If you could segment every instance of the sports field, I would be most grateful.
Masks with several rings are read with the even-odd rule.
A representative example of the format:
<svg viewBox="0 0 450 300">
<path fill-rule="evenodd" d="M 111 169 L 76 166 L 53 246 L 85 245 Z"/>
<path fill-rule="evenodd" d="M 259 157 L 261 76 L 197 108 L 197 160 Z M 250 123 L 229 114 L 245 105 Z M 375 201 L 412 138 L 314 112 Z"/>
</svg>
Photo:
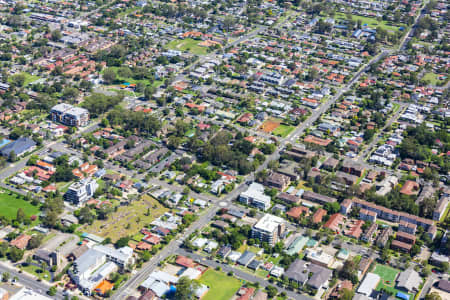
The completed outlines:
<svg viewBox="0 0 450 300">
<path fill-rule="evenodd" d="M 380 282 L 376 288 L 377 292 L 383 288 L 391 292 L 395 295 L 398 292 L 406 293 L 403 291 L 398 290 L 394 287 L 396 283 L 395 280 L 398 275 L 400 271 L 394 268 L 385 265 L 377 264 L 375 268 L 372 272 L 380 276 L 381 278 Z M 412 294 L 408 294 L 410 297 L 410 299 L 414 299 Z"/>
<path fill-rule="evenodd" d="M 180 39 L 174 40 L 165 45 L 166 48 L 174 50 L 183 51 L 188 51 L 194 54 L 199 55 L 203 55 L 207 54 L 208 50 L 208 48 L 207 47 L 199 46 L 199 43 L 203 41 L 201 41 L 188 38 L 184 39 Z"/>
<path fill-rule="evenodd" d="M 362 25 L 366 24 L 372 28 L 380 27 L 384 29 L 389 31 L 396 32 L 398 31 L 400 27 L 407 27 L 407 25 L 401 24 L 396 24 L 392 22 L 392 23 L 383 20 L 379 21 L 375 18 L 356 15 L 352 15 L 352 20 L 356 21 L 360 20 Z M 346 19 L 346 15 L 343 13 L 339 12 L 335 14 L 335 19 Z"/>
<path fill-rule="evenodd" d="M 22 199 L 22 197 L 16 194 L 4 189 L 0 189 L 0 216 L 5 216 L 7 219 L 12 220 L 16 218 L 18 209 L 21 208 L 23 209 L 27 217 L 34 215 L 38 215 L 39 211 L 39 208 L 26 201 Z"/>
<path fill-rule="evenodd" d="M 210 269 L 209 269 L 200 278 L 199 282 L 208 286 L 209 290 L 202 300 L 228 300 L 238 291 L 242 284 L 239 280 L 232 276 L 228 276 L 224 273 Z"/>
</svg>

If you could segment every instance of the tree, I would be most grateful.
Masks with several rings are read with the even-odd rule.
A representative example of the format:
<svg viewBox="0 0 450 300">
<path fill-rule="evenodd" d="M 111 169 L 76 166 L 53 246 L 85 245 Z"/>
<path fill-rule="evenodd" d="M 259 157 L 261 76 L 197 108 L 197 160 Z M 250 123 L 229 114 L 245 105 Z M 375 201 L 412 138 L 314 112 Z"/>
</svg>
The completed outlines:
<svg viewBox="0 0 450 300">
<path fill-rule="evenodd" d="M 66 100 L 72 101 L 78 97 L 79 93 L 78 89 L 77 89 L 73 87 L 66 87 L 63 92 L 62 97 L 65 101 Z"/>
<path fill-rule="evenodd" d="M 14 150 L 10 151 L 10 152 L 8 156 L 8 161 L 11 162 L 15 162 L 17 160 L 17 156 Z"/>
<path fill-rule="evenodd" d="M 55 296 L 57 292 L 57 290 L 56 286 L 51 286 L 48 291 L 48 295 L 53 296 Z"/>
<path fill-rule="evenodd" d="M 177 285 L 177 289 L 175 295 L 175 299 L 184 300 L 196 299 L 195 298 L 195 292 L 197 288 L 198 290 L 199 284 L 195 281 L 190 279 L 186 276 L 183 276 L 179 278 Z"/>
<path fill-rule="evenodd" d="M 104 71 L 103 76 L 103 81 L 104 79 L 105 83 L 110 84 L 114 83 L 116 79 L 116 74 L 114 70 L 110 68 L 108 68 Z"/>
<path fill-rule="evenodd" d="M 62 34 L 61 34 L 60 30 L 57 29 L 51 32 L 51 40 L 56 42 L 60 40 L 62 38 Z"/>
<path fill-rule="evenodd" d="M 8 282 L 11 276 L 9 272 L 4 272 L 2 275 L 2 281 L 4 282 Z"/>
<path fill-rule="evenodd" d="M 24 211 L 23 208 L 18 208 L 16 215 L 16 221 L 20 223 L 21 225 L 25 220 L 26 216 Z"/>
<path fill-rule="evenodd" d="M 116 248 L 120 248 L 128 246 L 128 243 L 130 239 L 130 237 L 123 237 L 119 239 L 114 243 L 116 244 L 114 244 Z"/>
<path fill-rule="evenodd" d="M 14 86 L 19 87 L 23 87 L 24 84 L 26 79 L 24 74 L 18 74 L 11 77 L 11 82 Z"/>
<path fill-rule="evenodd" d="M 266 290 L 269 298 L 274 298 L 278 293 L 278 291 L 276 287 L 270 285 L 266 287 Z"/>
<path fill-rule="evenodd" d="M 81 208 L 79 216 L 81 223 L 86 223 L 91 224 L 94 220 L 94 216 L 92 213 L 90 208 L 86 206 L 82 208 Z"/>
<path fill-rule="evenodd" d="M 28 250 L 38 248 L 41 244 L 44 237 L 42 234 L 36 234 L 31 237 L 27 246 Z"/>
<path fill-rule="evenodd" d="M 346 289 L 345 288 L 341 291 L 340 298 L 338 299 L 343 300 L 351 300 L 353 298 L 354 294 L 354 292 L 352 290 Z"/>
<path fill-rule="evenodd" d="M 15 247 L 10 248 L 9 257 L 13 262 L 16 262 L 22 259 L 24 254 L 24 251 L 19 249 Z"/>
</svg>

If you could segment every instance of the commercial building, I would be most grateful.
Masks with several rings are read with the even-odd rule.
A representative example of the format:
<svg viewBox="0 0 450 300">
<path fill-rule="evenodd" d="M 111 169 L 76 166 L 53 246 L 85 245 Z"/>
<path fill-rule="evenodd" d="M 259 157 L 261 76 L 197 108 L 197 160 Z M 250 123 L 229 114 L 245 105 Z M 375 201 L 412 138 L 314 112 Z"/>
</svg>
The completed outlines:
<svg viewBox="0 0 450 300">
<path fill-rule="evenodd" d="M 88 178 L 72 184 L 64 195 L 65 200 L 74 204 L 80 206 L 91 198 L 94 194 L 98 187 L 97 181 Z"/>
<path fill-rule="evenodd" d="M 357 290 L 357 293 L 367 296 L 371 296 L 372 292 L 376 287 L 381 279 L 379 275 L 372 273 L 367 273 L 367 275 L 366 276 Z"/>
<path fill-rule="evenodd" d="M 265 214 L 252 228 L 252 233 L 251 231 L 252 238 L 258 238 L 261 242 L 266 242 L 273 247 L 279 240 L 280 236 L 284 233 L 285 229 L 285 220 L 279 217 L 269 214 Z"/>
<path fill-rule="evenodd" d="M 78 286 L 86 295 L 90 295 L 93 290 L 106 278 L 112 273 L 117 271 L 120 268 L 124 268 L 130 264 L 134 264 L 133 255 L 133 250 L 127 246 L 119 249 L 115 249 L 100 245 L 98 245 L 86 251 L 77 259 L 73 263 L 73 269 L 69 271 L 69 275 Z"/>
<path fill-rule="evenodd" d="M 63 103 L 54 106 L 51 110 L 51 117 L 54 122 L 59 122 L 66 125 L 71 126 L 87 126 L 89 122 L 89 114 L 88 110 L 79 107 L 75 107 L 69 104 Z"/>
<path fill-rule="evenodd" d="M 270 208 L 271 198 L 268 196 L 264 194 L 264 186 L 258 183 L 252 183 L 246 191 L 240 194 L 239 199 L 240 202 L 244 204 L 249 205 L 256 207 L 265 211 Z"/>
<path fill-rule="evenodd" d="M 33 151 L 36 147 L 36 143 L 31 139 L 26 137 L 21 137 L 15 141 L 10 143 L 3 147 L 0 151 L 1 155 L 5 156 L 9 156 L 13 151 L 17 157 L 21 156 L 27 152 Z"/>
</svg>

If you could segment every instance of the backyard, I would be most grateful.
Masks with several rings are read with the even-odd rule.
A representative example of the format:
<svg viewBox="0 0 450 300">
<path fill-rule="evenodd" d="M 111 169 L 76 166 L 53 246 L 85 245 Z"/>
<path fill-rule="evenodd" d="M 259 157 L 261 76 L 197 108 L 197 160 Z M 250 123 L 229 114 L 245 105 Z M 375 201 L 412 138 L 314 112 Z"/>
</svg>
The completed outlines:
<svg viewBox="0 0 450 300">
<path fill-rule="evenodd" d="M 208 286 L 209 290 L 202 300 L 227 300 L 231 298 L 238 290 L 242 284 L 239 280 L 232 276 L 228 276 L 221 272 L 209 269 L 202 276 L 199 281 L 199 282 Z"/>
<path fill-rule="evenodd" d="M 403 291 L 397 290 L 395 287 L 395 280 L 397 276 L 400 271 L 391 267 L 384 265 L 377 264 L 373 272 L 381 277 L 381 279 L 376 289 L 376 290 L 380 291 L 378 290 L 384 289 L 394 294 L 394 295 L 398 292 L 406 293 Z M 410 294 L 408 294 L 412 300 L 414 295 Z"/>
<path fill-rule="evenodd" d="M 154 220 L 169 210 L 164 207 L 155 199 L 145 194 L 141 199 L 133 201 L 129 206 L 120 206 L 117 211 L 110 215 L 107 220 L 97 220 L 91 225 L 89 225 L 82 230 L 105 238 L 109 237 L 114 242 L 118 240 L 119 238 L 127 236 L 132 236 L 138 233 L 141 228 L 146 226 Z M 151 214 L 147 215 L 148 208 Z"/>
<path fill-rule="evenodd" d="M 199 46 L 199 43 L 203 41 L 201 41 L 188 38 L 180 40 L 179 39 L 169 42 L 165 47 L 169 49 L 181 51 L 188 51 L 194 54 L 199 55 L 203 55 L 207 54 L 209 48 L 205 47 Z"/>
<path fill-rule="evenodd" d="M 29 217 L 33 215 L 39 215 L 39 208 L 26 201 L 22 199 L 22 197 L 14 193 L 4 189 L 0 189 L 0 215 L 5 217 L 10 220 L 16 219 L 18 208 L 22 208 L 26 216 Z"/>
</svg>

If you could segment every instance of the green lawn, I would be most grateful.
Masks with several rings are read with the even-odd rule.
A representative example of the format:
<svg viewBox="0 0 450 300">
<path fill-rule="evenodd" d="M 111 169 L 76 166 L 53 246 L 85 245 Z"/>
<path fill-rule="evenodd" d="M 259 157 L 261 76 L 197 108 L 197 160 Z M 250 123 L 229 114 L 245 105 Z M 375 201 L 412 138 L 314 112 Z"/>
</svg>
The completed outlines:
<svg viewBox="0 0 450 300">
<path fill-rule="evenodd" d="M 203 47 L 198 45 L 198 44 L 203 41 L 199 40 L 195 40 L 190 38 L 185 38 L 187 39 L 180 39 L 174 40 L 165 45 L 165 48 L 181 51 L 188 51 L 194 54 L 199 55 L 203 55 L 207 54 L 208 50 L 208 48 L 207 47 Z"/>
<path fill-rule="evenodd" d="M 274 130 L 273 130 L 272 134 L 277 135 L 275 136 L 280 136 L 284 138 L 294 129 L 294 127 L 287 125 L 281 124 Z"/>
<path fill-rule="evenodd" d="M 32 82 L 36 81 L 36 80 L 40 79 L 40 77 L 35 75 L 31 75 L 30 73 L 24 72 L 19 74 L 26 76 L 25 77 L 24 86 L 26 86 Z M 12 78 L 11 77 L 7 80 L 10 82 L 12 82 Z"/>
<path fill-rule="evenodd" d="M 0 216 L 4 216 L 8 219 L 11 220 L 16 218 L 18 208 L 22 208 L 28 218 L 33 215 L 38 215 L 39 211 L 39 208 L 22 199 L 22 197 L 14 193 L 4 189 L 0 189 Z"/>
<path fill-rule="evenodd" d="M 376 289 L 377 291 L 383 288 L 391 292 L 395 295 L 396 293 L 400 291 L 400 292 L 405 293 L 404 291 L 397 290 L 395 287 L 395 280 L 397 276 L 400 271 L 391 267 L 385 265 L 377 264 L 373 272 L 381 277 L 381 279 Z M 414 295 L 409 293 L 410 299 L 414 299 Z"/>
<path fill-rule="evenodd" d="M 352 15 L 352 19 L 355 21 L 361 20 L 361 25 L 367 24 L 369 26 L 373 28 L 380 27 L 386 30 L 390 31 L 397 32 L 399 28 L 403 26 L 403 27 L 407 27 L 407 25 L 403 24 L 397 24 L 398 26 L 388 24 L 390 23 L 386 21 L 378 21 L 378 20 L 374 18 L 361 16 L 357 15 Z M 345 14 L 338 12 L 335 15 L 335 19 L 347 19 Z M 406 32 L 406 28 L 405 29 Z"/>
<path fill-rule="evenodd" d="M 437 75 L 431 72 L 429 72 L 425 74 L 422 79 L 425 80 L 426 80 L 432 85 L 437 85 L 439 81 Z"/>
<path fill-rule="evenodd" d="M 221 272 L 210 269 L 209 268 L 202 276 L 199 281 L 200 283 L 204 284 L 209 287 L 209 290 L 202 300 L 228 300 L 238 291 L 242 284 L 239 280 L 232 276 L 228 276 Z"/>
<path fill-rule="evenodd" d="M 38 267 L 34 265 L 27 265 L 21 268 L 23 269 L 23 270 L 43 280 L 45 280 L 49 281 L 51 278 L 50 274 L 48 270 L 44 270 L 40 267 Z"/>
</svg>

